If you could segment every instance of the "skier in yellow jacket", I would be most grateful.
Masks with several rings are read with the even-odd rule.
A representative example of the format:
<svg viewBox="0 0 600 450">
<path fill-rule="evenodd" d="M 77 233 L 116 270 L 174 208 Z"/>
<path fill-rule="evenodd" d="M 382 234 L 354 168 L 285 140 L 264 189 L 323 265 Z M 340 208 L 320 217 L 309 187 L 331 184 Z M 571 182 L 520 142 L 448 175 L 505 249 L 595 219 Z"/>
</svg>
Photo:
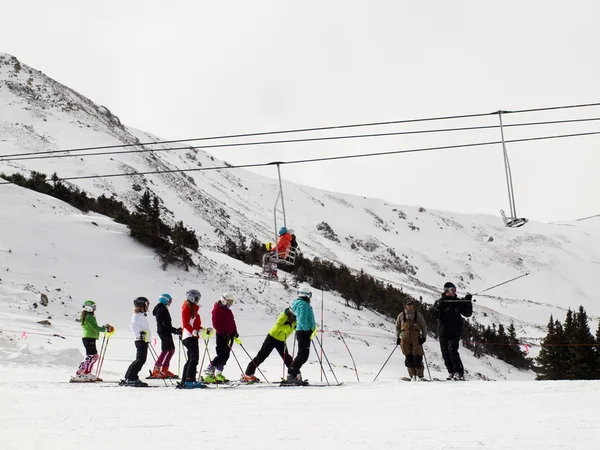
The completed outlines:
<svg viewBox="0 0 600 450">
<path fill-rule="evenodd" d="M 286 341 L 289 336 L 293 333 L 296 327 L 296 318 L 291 308 L 286 308 L 280 315 L 264 341 L 262 346 L 258 353 L 252 360 L 247 367 L 245 373 L 242 377 L 242 381 L 253 382 L 259 381 L 254 374 L 259 365 L 270 355 L 273 349 L 276 349 L 282 358 L 288 370 L 293 361 L 292 357 L 287 350 Z"/>
<path fill-rule="evenodd" d="M 422 344 L 426 341 L 427 331 L 426 323 L 421 313 L 414 309 L 414 300 L 410 299 L 405 302 L 404 309 L 397 317 L 396 324 L 397 344 L 401 346 L 401 350 L 405 356 L 405 365 L 412 381 L 424 381 L 423 350 Z"/>
</svg>

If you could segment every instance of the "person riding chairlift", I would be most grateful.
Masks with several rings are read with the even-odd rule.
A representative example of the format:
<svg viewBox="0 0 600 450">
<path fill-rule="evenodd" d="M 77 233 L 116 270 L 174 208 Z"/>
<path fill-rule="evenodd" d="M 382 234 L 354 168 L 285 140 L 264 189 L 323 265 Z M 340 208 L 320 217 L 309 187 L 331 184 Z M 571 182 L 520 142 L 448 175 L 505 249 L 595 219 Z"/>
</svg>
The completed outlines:
<svg viewBox="0 0 600 450">
<path fill-rule="evenodd" d="M 274 248 L 275 248 L 271 242 L 268 242 L 264 245 L 267 251 L 262 258 L 263 274 L 277 279 L 277 265 L 271 261 L 273 254 Z"/>
<path fill-rule="evenodd" d="M 278 255 L 278 258 L 284 260 L 288 257 L 291 247 L 293 230 L 289 230 L 285 227 L 281 227 L 279 231 L 279 238 L 276 246 L 274 250 Z"/>
</svg>

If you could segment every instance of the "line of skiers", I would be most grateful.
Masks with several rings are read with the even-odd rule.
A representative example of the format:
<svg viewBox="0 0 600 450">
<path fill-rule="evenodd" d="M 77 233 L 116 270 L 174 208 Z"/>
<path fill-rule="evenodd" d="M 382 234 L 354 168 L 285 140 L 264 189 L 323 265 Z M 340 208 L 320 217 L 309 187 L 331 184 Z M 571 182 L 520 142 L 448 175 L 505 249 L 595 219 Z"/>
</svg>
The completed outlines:
<svg viewBox="0 0 600 450">
<path fill-rule="evenodd" d="M 158 356 L 150 378 L 177 378 L 169 369 L 170 362 L 175 350 L 173 335 L 179 336 L 187 352 L 187 359 L 183 368 L 181 380 L 178 386 L 184 388 L 202 388 L 204 383 L 215 383 L 228 381 L 222 372 L 230 356 L 233 343 L 241 344 L 234 316 L 231 307 L 234 302 L 234 296 L 230 293 L 223 293 L 221 297 L 214 305 L 212 312 L 212 327 L 203 328 L 198 310 L 201 295 L 198 290 L 193 289 L 186 292 L 186 299 L 182 306 L 182 327 L 174 329 L 168 307 L 172 304 L 172 297 L 168 294 L 162 294 L 153 310 L 157 323 L 157 332 L 161 341 L 161 352 Z M 316 333 L 317 328 L 311 303 L 312 292 L 309 286 L 305 285 L 298 288 L 297 299 L 281 313 L 273 327 L 269 332 L 259 352 L 251 361 L 242 377 L 241 381 L 252 383 L 259 381 L 254 374 L 262 362 L 276 349 L 282 358 L 288 370 L 287 383 L 304 384 L 300 370 L 309 357 L 311 340 Z M 148 347 L 151 337 L 150 326 L 146 317 L 150 304 L 146 297 L 139 297 L 134 300 L 134 311 L 131 324 L 136 350 L 136 357 L 127 370 L 121 384 L 125 386 L 143 387 L 148 385 L 139 378 L 139 374 L 147 359 Z M 101 332 L 113 333 L 114 329 L 111 325 L 98 326 L 95 316 L 96 304 L 89 300 L 84 302 L 81 318 L 81 324 L 83 331 L 83 343 L 86 350 L 86 356 L 71 381 L 78 382 L 103 381 L 91 372 L 98 358 L 96 343 Z M 216 355 L 209 363 L 204 372 L 204 377 L 197 379 L 197 372 L 200 352 L 199 339 L 203 338 L 206 353 L 210 355 L 208 347 L 209 338 L 216 333 Z M 298 343 L 298 352 L 295 358 L 288 352 L 286 340 L 295 330 Z"/>
<path fill-rule="evenodd" d="M 172 335 L 178 335 L 187 351 L 187 360 L 183 368 L 180 386 L 186 388 L 200 388 L 205 383 L 228 382 L 223 374 L 233 343 L 241 344 L 234 316 L 231 307 L 234 302 L 234 295 L 225 292 L 214 305 L 212 312 L 212 327 L 203 328 L 199 313 L 200 291 L 193 289 L 186 292 L 186 300 L 182 306 L 182 328 L 174 328 L 168 308 L 172 302 L 170 294 L 162 294 L 153 310 L 157 323 L 157 332 L 161 341 L 161 352 L 157 358 L 150 378 L 176 378 L 169 369 L 171 359 L 176 349 Z M 311 340 L 315 336 L 317 328 L 313 310 L 311 304 L 312 292 L 309 285 L 302 285 L 297 292 L 297 299 L 281 313 L 266 337 L 260 350 L 248 365 L 241 379 L 246 382 L 258 382 L 254 373 L 275 348 L 289 371 L 286 382 L 304 384 L 300 370 L 309 357 Z M 442 356 L 449 375 L 447 380 L 464 380 L 464 369 L 458 350 L 462 327 L 462 316 L 470 317 L 473 311 L 471 293 L 461 299 L 457 298 L 455 285 L 447 281 L 441 298 L 435 302 L 432 310 L 438 321 L 438 335 Z M 396 320 L 397 343 L 405 356 L 405 363 L 411 380 L 424 380 L 423 347 L 427 337 L 427 325 L 421 313 L 415 310 L 414 300 L 408 300 Z M 130 386 L 148 386 L 139 377 L 139 373 L 146 361 L 151 333 L 146 316 L 150 304 L 147 298 L 139 297 L 134 300 L 134 312 L 131 325 L 136 347 L 136 358 L 127 369 L 122 385 Z M 80 364 L 73 381 L 102 381 L 91 372 L 98 359 L 96 341 L 102 331 L 110 333 L 115 329 L 109 324 L 99 327 L 94 314 L 97 306 L 92 300 L 84 301 L 81 322 L 86 359 Z M 209 355 L 208 340 L 216 333 L 216 355 L 208 364 L 200 382 L 196 378 L 200 352 L 199 340 L 202 335 L 206 351 Z M 288 352 L 286 340 L 295 331 L 298 344 L 298 352 L 295 358 Z"/>
</svg>

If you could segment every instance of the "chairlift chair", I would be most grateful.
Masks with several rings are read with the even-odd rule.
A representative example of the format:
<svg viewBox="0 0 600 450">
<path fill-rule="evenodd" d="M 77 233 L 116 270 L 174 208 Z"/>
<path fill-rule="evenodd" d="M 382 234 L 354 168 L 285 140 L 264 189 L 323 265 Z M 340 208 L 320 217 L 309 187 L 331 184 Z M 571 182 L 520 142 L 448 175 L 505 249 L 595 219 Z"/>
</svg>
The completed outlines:
<svg viewBox="0 0 600 450">
<path fill-rule="evenodd" d="M 280 171 L 280 162 L 273 162 L 277 167 L 279 186 L 279 191 L 275 202 L 273 211 L 274 213 L 274 224 L 275 246 L 279 238 L 278 231 L 281 227 L 280 222 L 278 225 L 278 213 L 281 213 L 283 220 L 283 227 L 287 228 L 285 207 L 281 176 Z M 273 263 L 292 266 L 294 265 L 297 253 L 295 248 L 288 246 L 284 252 L 285 257 L 282 257 L 276 249 L 273 255 L 270 259 Z M 281 203 L 281 209 L 279 209 L 279 203 Z"/>
<path fill-rule="evenodd" d="M 503 210 L 500 210 L 503 221 L 506 227 L 515 228 L 521 227 L 527 223 L 529 219 L 523 218 L 518 218 L 516 214 L 516 209 L 512 176 L 509 159 L 506 148 L 503 130 L 502 113 L 510 112 L 501 110 L 492 114 L 498 114 L 500 122 L 501 135 L 507 183 L 510 211 L 510 217 L 508 218 Z"/>
</svg>

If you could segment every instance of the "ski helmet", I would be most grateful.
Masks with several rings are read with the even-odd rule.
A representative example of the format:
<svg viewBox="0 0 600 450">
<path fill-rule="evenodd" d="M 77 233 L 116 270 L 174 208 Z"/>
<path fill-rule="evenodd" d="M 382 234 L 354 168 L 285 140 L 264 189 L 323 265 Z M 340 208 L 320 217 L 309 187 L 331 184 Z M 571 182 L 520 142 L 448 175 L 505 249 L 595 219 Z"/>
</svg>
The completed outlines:
<svg viewBox="0 0 600 450">
<path fill-rule="evenodd" d="M 451 289 L 456 289 L 456 286 L 451 282 L 446 282 L 444 285 L 444 292 L 446 292 L 450 290 Z"/>
<path fill-rule="evenodd" d="M 162 294 L 159 299 L 159 302 L 167 306 L 172 302 L 172 298 L 171 295 L 167 294 Z"/>
<path fill-rule="evenodd" d="M 228 306 L 231 306 L 234 302 L 234 295 L 228 292 L 226 292 L 222 294 L 221 301 L 224 304 Z"/>
<path fill-rule="evenodd" d="M 294 235 L 295 234 L 295 230 L 291 228 L 286 231 L 291 235 Z"/>
<path fill-rule="evenodd" d="M 280 228 L 279 233 L 280 236 L 286 234 L 288 230 L 287 229 L 285 226 Z"/>
<path fill-rule="evenodd" d="M 201 296 L 201 294 L 198 290 L 192 289 L 186 293 L 186 299 L 192 303 L 197 304 L 199 303 Z"/>
<path fill-rule="evenodd" d="M 84 311 L 91 313 L 95 312 L 96 308 L 96 305 L 94 301 L 90 300 L 86 300 L 83 304 L 82 306 Z"/>
<path fill-rule="evenodd" d="M 148 299 L 145 297 L 137 297 L 133 302 L 135 307 L 146 307 L 146 309 L 149 305 L 150 304 Z"/>
<path fill-rule="evenodd" d="M 413 299 L 409 299 L 411 298 L 407 299 L 404 303 L 404 306 L 414 306 L 416 303 L 417 302 Z"/>
<path fill-rule="evenodd" d="M 310 286 L 305 284 L 299 287 L 297 293 L 298 297 L 303 298 L 309 299 L 309 301 L 312 297 L 312 292 Z"/>
</svg>

